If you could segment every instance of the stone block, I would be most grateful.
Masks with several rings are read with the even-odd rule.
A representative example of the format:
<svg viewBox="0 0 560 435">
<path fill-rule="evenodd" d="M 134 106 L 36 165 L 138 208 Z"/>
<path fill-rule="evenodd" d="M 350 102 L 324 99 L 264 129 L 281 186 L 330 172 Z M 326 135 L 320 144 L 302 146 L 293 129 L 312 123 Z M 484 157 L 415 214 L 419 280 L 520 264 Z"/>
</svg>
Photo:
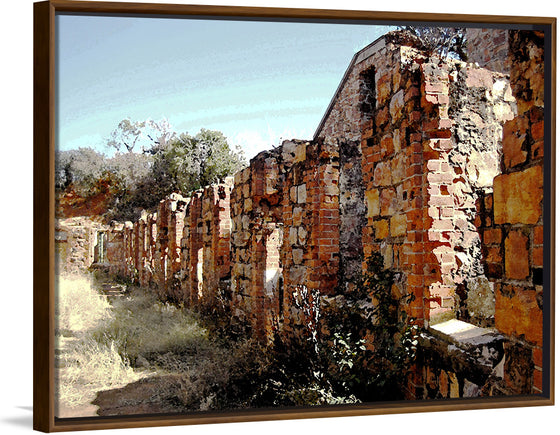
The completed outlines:
<svg viewBox="0 0 560 435">
<path fill-rule="evenodd" d="M 500 332 L 511 336 L 520 337 L 524 337 L 526 341 L 542 346 L 543 332 L 543 315 L 539 300 L 541 296 L 535 289 L 503 284 L 495 294 L 496 300 L 495 326 Z"/>
<path fill-rule="evenodd" d="M 375 239 L 380 240 L 382 240 L 388 237 L 389 233 L 389 223 L 387 220 L 383 219 L 382 220 L 374 221 L 372 225 L 372 227 L 374 231 L 374 235 Z"/>
<path fill-rule="evenodd" d="M 391 161 L 391 179 L 393 186 L 403 181 L 406 177 L 406 169 L 405 156 L 401 155 L 396 155 Z"/>
<path fill-rule="evenodd" d="M 380 197 L 378 189 L 372 189 L 365 192 L 365 199 L 367 207 L 367 213 L 366 217 L 370 218 L 378 216 L 380 212 Z"/>
<path fill-rule="evenodd" d="M 405 214 L 399 214 L 391 217 L 390 222 L 390 230 L 391 236 L 395 237 L 402 236 L 406 235 L 407 225 L 407 220 Z"/>
<path fill-rule="evenodd" d="M 298 226 L 302 224 L 303 220 L 303 208 L 299 207 L 295 207 L 294 206 L 292 215 L 293 223 L 294 226 Z"/>
<path fill-rule="evenodd" d="M 485 244 L 500 244 L 502 239 L 502 232 L 500 228 L 496 228 L 494 229 L 488 229 L 484 230 L 483 240 Z"/>
<path fill-rule="evenodd" d="M 380 162 L 375 166 L 374 175 L 374 184 L 377 186 L 388 186 L 392 184 L 392 180 L 391 167 L 390 162 Z"/>
<path fill-rule="evenodd" d="M 493 89 L 493 79 L 492 72 L 488 70 L 481 68 L 468 68 L 467 72 L 466 83 L 467 87 L 481 87 L 487 89 Z"/>
<path fill-rule="evenodd" d="M 527 158 L 527 152 L 525 148 L 525 143 L 527 136 L 527 131 L 529 127 L 528 120 L 526 117 L 521 116 L 505 123 L 503 130 L 503 145 L 504 163 L 507 168 L 511 168 L 525 162 Z"/>
<path fill-rule="evenodd" d="M 376 82 L 377 100 L 378 105 L 382 105 L 387 100 L 391 93 L 392 84 L 391 75 L 387 73 L 382 76 L 376 78 L 377 84 Z"/>
<path fill-rule="evenodd" d="M 298 241 L 300 245 L 305 245 L 305 241 L 306 243 L 308 233 L 304 227 L 299 227 L 298 232 Z"/>
<path fill-rule="evenodd" d="M 395 94 L 393 96 L 390 103 L 390 112 L 393 123 L 397 122 L 402 116 L 403 109 L 404 103 L 404 94 L 402 89 Z"/>
<path fill-rule="evenodd" d="M 304 184 L 297 186 L 297 202 L 301 204 L 302 203 L 306 203 L 307 199 L 306 185 Z"/>
<path fill-rule="evenodd" d="M 375 118 L 376 122 L 376 125 L 380 128 L 386 125 L 390 118 L 389 108 L 388 107 L 384 107 L 383 109 L 378 110 L 378 111 Z"/>
<path fill-rule="evenodd" d="M 306 143 L 302 142 L 289 141 L 287 140 L 282 143 L 282 157 L 285 162 L 289 164 L 296 163 L 305 160 L 306 154 Z"/>
<path fill-rule="evenodd" d="M 391 134 L 389 134 L 384 136 L 381 140 L 380 146 L 381 150 L 381 154 L 382 158 L 390 155 L 393 154 L 394 150 L 394 143 L 393 138 Z"/>
<path fill-rule="evenodd" d="M 508 174 L 502 174 L 494 179 L 494 220 L 496 224 L 536 224 L 541 217 L 542 213 L 543 187 L 543 170 L 542 166 L 535 166 L 525 170 Z"/>
<path fill-rule="evenodd" d="M 291 227 L 289 230 L 288 240 L 289 244 L 293 246 L 298 244 L 298 228 L 296 227 Z"/>
<path fill-rule="evenodd" d="M 380 195 L 379 199 L 380 203 L 380 214 L 383 216 L 390 216 L 396 212 L 396 193 L 395 189 L 391 188 L 385 188 L 387 189 L 382 189 Z"/>
<path fill-rule="evenodd" d="M 289 192 L 290 201 L 293 203 L 297 203 L 297 186 L 291 186 Z"/>
<path fill-rule="evenodd" d="M 303 249 L 293 249 L 292 251 L 292 255 L 294 263 L 294 264 L 298 265 L 302 264 L 303 260 Z"/>
</svg>

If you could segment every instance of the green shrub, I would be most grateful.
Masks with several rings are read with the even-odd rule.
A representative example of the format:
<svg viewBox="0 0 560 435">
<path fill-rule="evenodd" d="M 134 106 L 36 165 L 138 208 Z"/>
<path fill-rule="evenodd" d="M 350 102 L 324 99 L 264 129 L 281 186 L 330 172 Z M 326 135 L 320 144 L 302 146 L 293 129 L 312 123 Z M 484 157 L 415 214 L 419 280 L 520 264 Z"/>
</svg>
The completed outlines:
<svg viewBox="0 0 560 435">
<path fill-rule="evenodd" d="M 273 360 L 259 400 L 268 405 L 315 405 L 396 400 L 402 398 L 402 388 L 415 357 L 417 329 L 412 320 L 401 308 L 412 301 L 413 295 L 398 296 L 391 291 L 396 277 L 395 272 L 384 268 L 381 255 L 375 254 L 367 260 L 367 270 L 350 286 L 350 290 L 336 297 L 322 298 L 304 288 L 296 289 L 293 303 L 299 310 L 303 328 L 290 336 L 277 337 L 271 350 Z"/>
<path fill-rule="evenodd" d="M 326 375 L 335 391 L 343 395 L 354 394 L 362 401 L 395 400 L 402 398 L 402 387 L 416 355 L 416 344 L 417 328 L 414 324 L 414 319 L 408 317 L 403 308 L 414 300 L 414 295 L 398 295 L 393 292 L 396 275 L 394 271 L 384 268 L 382 255 L 375 253 L 366 262 L 366 270 L 351 289 L 341 296 L 330 300 L 322 311 L 324 326 L 327 332 L 321 339 L 320 358 L 326 368 Z"/>
</svg>

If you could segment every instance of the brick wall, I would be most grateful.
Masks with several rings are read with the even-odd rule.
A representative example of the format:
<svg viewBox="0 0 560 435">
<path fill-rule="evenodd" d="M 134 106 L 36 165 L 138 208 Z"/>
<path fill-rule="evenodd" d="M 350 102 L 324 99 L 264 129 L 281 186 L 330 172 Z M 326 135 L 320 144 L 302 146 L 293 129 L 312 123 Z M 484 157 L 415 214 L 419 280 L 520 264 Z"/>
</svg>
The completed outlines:
<svg viewBox="0 0 560 435">
<path fill-rule="evenodd" d="M 493 178 L 500 173 L 499 160 L 503 124 L 513 117 L 514 103 L 506 76 L 463 62 L 432 59 L 410 47 L 403 46 L 394 34 L 377 41 L 356 55 L 316 135 L 316 139 L 338 144 L 342 154 L 350 156 L 340 168 L 340 224 L 345 234 L 353 234 L 341 246 L 342 274 L 347 279 L 359 272 L 352 264 L 352 260 L 369 256 L 374 250 L 381 253 L 387 266 L 404 273 L 398 285 L 400 292 L 415 294 L 416 300 L 407 308 L 420 324 L 428 325 L 459 316 L 466 311 L 467 299 L 485 286 L 481 263 L 481 242 L 475 225 L 477 192 L 491 190 Z M 490 321 L 493 314 L 484 310 L 485 302 L 477 301 L 478 312 L 470 318 L 480 318 L 480 322 Z M 364 208 L 358 206 L 362 197 Z"/>
<path fill-rule="evenodd" d="M 509 58 L 505 64 L 511 75 L 510 80 L 512 92 L 504 94 L 504 102 L 514 101 L 515 111 L 506 115 L 502 131 L 501 152 L 498 156 L 499 170 L 492 178 L 492 188 L 479 189 L 476 204 L 475 224 L 480 235 L 483 273 L 476 282 L 480 285 L 466 295 L 463 317 L 471 323 L 452 323 L 434 326 L 424 337 L 423 368 L 417 373 L 416 386 L 421 386 L 415 397 L 436 398 L 513 394 L 539 394 L 543 392 L 543 249 L 545 241 L 543 236 L 544 140 L 544 38 L 540 32 L 510 31 L 506 38 Z M 470 355 L 486 355 L 481 361 L 469 362 Z M 438 333 L 452 326 L 459 332 Z M 474 325 L 495 327 L 489 330 Z M 490 47 L 496 40 L 489 38 Z M 450 344 L 456 350 L 450 354 Z"/>
</svg>

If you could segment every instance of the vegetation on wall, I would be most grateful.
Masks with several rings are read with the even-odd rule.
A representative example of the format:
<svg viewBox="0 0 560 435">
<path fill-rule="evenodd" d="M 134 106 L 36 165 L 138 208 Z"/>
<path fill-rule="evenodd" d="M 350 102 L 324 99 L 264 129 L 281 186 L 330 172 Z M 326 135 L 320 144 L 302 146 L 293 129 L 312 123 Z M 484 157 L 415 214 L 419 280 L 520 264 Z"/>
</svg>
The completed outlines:
<svg viewBox="0 0 560 435">
<path fill-rule="evenodd" d="M 367 260 L 367 270 L 357 280 L 353 290 L 339 296 L 326 299 L 302 286 L 294 290 L 294 304 L 301 316 L 302 327 L 291 334 L 278 334 L 270 345 L 259 353 L 260 366 L 258 371 L 246 374 L 250 379 L 240 376 L 234 381 L 252 387 L 247 390 L 234 388 L 238 402 L 243 392 L 246 406 L 301 406 L 368 402 L 403 399 L 403 387 L 416 356 L 418 329 L 411 318 L 403 311 L 403 307 L 413 299 L 412 295 L 399 295 L 394 288 L 396 273 L 383 267 L 382 257 L 376 253 Z"/>
<path fill-rule="evenodd" d="M 434 27 L 426 26 L 427 27 L 413 26 L 399 26 L 398 30 L 413 37 L 418 48 L 426 51 L 431 54 L 444 58 L 449 56 L 461 60 L 467 60 L 465 28 Z M 398 37 L 403 38 L 402 32 Z"/>
</svg>

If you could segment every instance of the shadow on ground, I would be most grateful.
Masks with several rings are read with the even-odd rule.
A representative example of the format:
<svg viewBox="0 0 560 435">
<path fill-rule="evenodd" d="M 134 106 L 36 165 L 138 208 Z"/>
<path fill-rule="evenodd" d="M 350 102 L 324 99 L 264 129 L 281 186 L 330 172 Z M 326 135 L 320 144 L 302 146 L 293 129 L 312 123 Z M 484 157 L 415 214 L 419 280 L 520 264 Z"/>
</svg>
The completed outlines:
<svg viewBox="0 0 560 435">
<path fill-rule="evenodd" d="M 154 376 L 149 378 L 145 378 L 120 388 L 98 392 L 96 399 L 91 403 L 99 407 L 97 414 L 101 416 L 147 414 L 174 413 L 185 412 L 185 407 L 179 401 L 181 390 L 181 377 L 177 375 L 166 375 L 164 376 Z"/>
</svg>

